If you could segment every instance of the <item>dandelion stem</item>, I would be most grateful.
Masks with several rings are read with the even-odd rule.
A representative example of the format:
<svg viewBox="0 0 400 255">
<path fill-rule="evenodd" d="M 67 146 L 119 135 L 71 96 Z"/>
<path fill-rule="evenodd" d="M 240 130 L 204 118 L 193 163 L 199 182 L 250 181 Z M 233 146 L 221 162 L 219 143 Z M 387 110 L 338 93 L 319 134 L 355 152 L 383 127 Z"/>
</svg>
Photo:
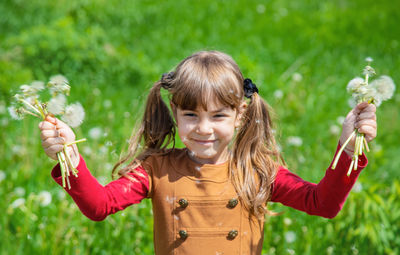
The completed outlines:
<svg viewBox="0 0 400 255">
<path fill-rule="evenodd" d="M 354 130 L 349 137 L 341 147 L 336 156 L 332 165 L 331 169 L 334 170 L 336 167 L 341 154 L 342 154 L 342 153 L 344 149 L 350 141 L 354 136 L 356 134 L 356 130 Z"/>
<path fill-rule="evenodd" d="M 37 115 L 38 114 L 32 113 L 33 112 L 27 110 L 27 109 L 21 107 L 22 111 L 27 114 L 29 114 L 36 117 L 41 118 L 41 116 Z"/>
<path fill-rule="evenodd" d="M 65 169 L 64 169 L 65 167 L 62 161 L 61 156 L 60 157 L 61 152 L 57 153 L 57 155 L 59 162 L 61 172 L 62 180 L 62 185 L 64 189 L 66 185 L 65 180 Z"/>
<path fill-rule="evenodd" d="M 347 176 L 350 176 L 354 163 L 354 159 L 351 163 L 347 173 Z"/>
<path fill-rule="evenodd" d="M 70 146 L 70 145 L 79 143 L 84 142 L 88 139 L 84 138 L 76 141 L 75 141 L 65 144 L 65 146 Z"/>
<path fill-rule="evenodd" d="M 367 152 L 371 151 L 370 150 L 367 142 L 365 138 L 364 139 L 364 145 L 366 149 Z"/>
<path fill-rule="evenodd" d="M 23 99 L 17 99 L 19 100 L 27 106 L 32 109 L 39 114 L 40 114 L 41 117 L 42 115 L 42 113 L 35 107 L 25 100 Z"/>
</svg>

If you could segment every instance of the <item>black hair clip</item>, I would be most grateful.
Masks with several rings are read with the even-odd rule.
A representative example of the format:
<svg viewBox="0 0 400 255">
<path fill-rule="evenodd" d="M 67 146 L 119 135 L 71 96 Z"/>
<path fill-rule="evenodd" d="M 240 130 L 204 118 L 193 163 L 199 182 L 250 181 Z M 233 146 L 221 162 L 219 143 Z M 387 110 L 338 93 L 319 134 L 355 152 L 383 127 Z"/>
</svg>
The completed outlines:
<svg viewBox="0 0 400 255">
<path fill-rule="evenodd" d="M 258 89 L 255 84 L 250 80 L 252 79 L 246 78 L 244 81 L 244 91 L 245 97 L 250 98 L 253 94 L 254 93 L 258 93 Z"/>
<path fill-rule="evenodd" d="M 170 73 L 166 73 L 162 74 L 161 81 L 160 79 L 161 83 L 161 86 L 165 89 L 169 89 L 171 86 L 171 81 L 173 78 L 174 72 L 168 72 Z"/>
</svg>

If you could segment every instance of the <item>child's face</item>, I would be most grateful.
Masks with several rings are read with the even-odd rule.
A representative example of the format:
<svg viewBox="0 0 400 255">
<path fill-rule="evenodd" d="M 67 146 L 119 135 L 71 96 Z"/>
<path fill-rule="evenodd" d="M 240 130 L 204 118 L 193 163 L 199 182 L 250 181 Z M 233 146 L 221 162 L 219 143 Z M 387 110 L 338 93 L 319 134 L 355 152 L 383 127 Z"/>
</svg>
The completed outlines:
<svg viewBox="0 0 400 255">
<path fill-rule="evenodd" d="M 206 164 L 217 164 L 225 162 L 228 158 L 228 145 L 231 141 L 234 135 L 235 127 L 239 127 L 241 114 L 236 110 L 220 104 L 210 104 L 207 111 L 199 107 L 195 110 L 185 110 L 172 105 L 172 107 L 178 128 L 178 133 L 182 141 L 192 153 L 192 158 L 200 163 Z M 243 112 L 246 103 L 242 103 L 240 112 Z"/>
</svg>

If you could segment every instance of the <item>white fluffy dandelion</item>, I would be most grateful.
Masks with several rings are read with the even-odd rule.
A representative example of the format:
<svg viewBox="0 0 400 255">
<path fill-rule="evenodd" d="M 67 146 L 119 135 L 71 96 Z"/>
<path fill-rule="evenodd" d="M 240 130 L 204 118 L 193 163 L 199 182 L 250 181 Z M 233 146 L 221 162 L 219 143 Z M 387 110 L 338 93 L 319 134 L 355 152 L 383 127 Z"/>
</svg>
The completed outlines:
<svg viewBox="0 0 400 255">
<path fill-rule="evenodd" d="M 370 86 L 375 89 L 376 92 L 375 99 L 379 99 L 383 101 L 390 99 L 393 95 L 395 90 L 395 85 L 391 77 L 383 75 L 376 79 L 370 83 Z"/>
<path fill-rule="evenodd" d="M 46 191 L 42 191 L 38 194 L 37 198 L 41 206 L 44 207 L 48 206 L 51 202 L 52 200 L 52 196 L 50 192 Z"/>
<path fill-rule="evenodd" d="M 360 77 L 353 78 L 355 79 L 350 80 L 347 86 L 347 90 L 349 93 L 353 93 L 359 90 L 365 83 L 364 84 L 364 79 Z"/>
<path fill-rule="evenodd" d="M 8 110 L 10 117 L 11 115 L 11 118 L 15 120 L 19 120 L 23 119 L 23 115 L 20 110 L 20 109 L 17 108 L 13 106 L 11 106 L 6 109 Z"/>
<path fill-rule="evenodd" d="M 82 123 L 85 116 L 85 112 L 81 104 L 79 103 L 76 103 L 69 105 L 66 107 L 64 115 L 60 118 L 70 126 L 74 128 L 75 127 L 77 127 Z"/>
<path fill-rule="evenodd" d="M 58 93 L 69 95 L 70 88 L 69 83 L 66 77 L 62 75 L 58 74 L 60 75 L 57 75 L 50 77 L 50 82 L 49 80 L 48 86 L 53 94 L 60 94 Z"/>
<path fill-rule="evenodd" d="M 51 113 L 55 115 L 58 115 L 63 113 L 65 108 L 66 102 L 67 101 L 65 96 L 63 94 L 59 94 L 54 97 L 50 99 L 50 100 L 47 104 L 47 110 Z"/>
</svg>

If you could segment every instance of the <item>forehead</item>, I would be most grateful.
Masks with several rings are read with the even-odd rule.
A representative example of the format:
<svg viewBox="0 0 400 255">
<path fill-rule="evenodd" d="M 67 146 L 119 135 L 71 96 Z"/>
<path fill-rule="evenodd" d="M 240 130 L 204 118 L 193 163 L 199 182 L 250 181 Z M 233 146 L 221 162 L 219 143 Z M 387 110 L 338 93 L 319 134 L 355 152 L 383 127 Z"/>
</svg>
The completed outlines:
<svg viewBox="0 0 400 255">
<path fill-rule="evenodd" d="M 200 102 L 195 102 L 195 104 L 191 107 L 177 106 L 182 110 L 186 110 L 199 111 L 197 112 L 204 111 L 208 112 L 225 111 L 231 111 L 235 109 L 232 106 L 224 104 L 214 96 L 211 96 L 207 102 L 208 103 Z"/>
</svg>

